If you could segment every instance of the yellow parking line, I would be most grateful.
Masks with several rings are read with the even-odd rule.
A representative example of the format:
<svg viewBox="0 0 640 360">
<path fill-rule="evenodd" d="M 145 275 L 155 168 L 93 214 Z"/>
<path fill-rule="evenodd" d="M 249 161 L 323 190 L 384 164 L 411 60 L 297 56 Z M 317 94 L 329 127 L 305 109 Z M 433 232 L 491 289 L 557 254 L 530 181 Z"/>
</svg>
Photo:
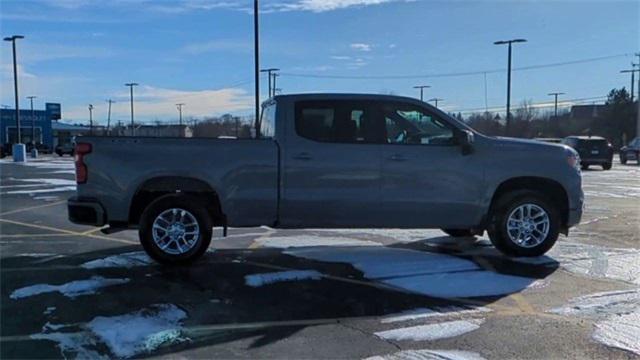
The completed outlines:
<svg viewBox="0 0 640 360">
<path fill-rule="evenodd" d="M 536 312 L 535 308 L 519 293 L 513 293 L 507 297 L 510 298 L 515 302 L 522 313 L 529 314 L 535 314 Z M 496 268 L 490 263 L 483 258 L 476 256 L 472 257 L 476 262 L 485 269 L 493 272 L 497 272 Z"/>
<path fill-rule="evenodd" d="M 91 234 L 85 234 L 81 232 L 77 232 L 65 229 L 62 229 L 43 225 L 31 224 L 13 220 L 4 219 L 0 219 L 0 222 L 8 223 L 22 226 L 57 232 L 59 232 L 75 236 L 85 237 L 89 237 L 108 240 L 124 243 L 131 244 L 137 244 L 137 242 L 130 240 L 103 236 Z"/>
<path fill-rule="evenodd" d="M 68 201 L 65 200 L 41 205 L 23 208 L 0 213 L 0 216 L 3 216 L 22 212 L 30 210 L 54 206 L 66 203 Z"/>
</svg>

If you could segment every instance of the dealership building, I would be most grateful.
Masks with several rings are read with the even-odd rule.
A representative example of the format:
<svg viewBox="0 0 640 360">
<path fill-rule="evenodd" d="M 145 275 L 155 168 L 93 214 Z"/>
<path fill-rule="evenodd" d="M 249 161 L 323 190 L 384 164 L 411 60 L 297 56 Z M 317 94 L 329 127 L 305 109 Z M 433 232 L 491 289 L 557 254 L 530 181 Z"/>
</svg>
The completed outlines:
<svg viewBox="0 0 640 360">
<path fill-rule="evenodd" d="M 58 142 L 54 142 L 54 136 L 53 121 L 61 119 L 61 105 L 57 103 L 46 103 L 44 111 L 34 109 L 33 113 L 30 109 L 20 109 L 20 122 L 21 142 L 25 144 L 32 142 L 32 138 L 35 138 L 35 142 L 45 145 L 52 149 Z M 15 109 L 3 108 L 0 111 L 0 138 L 2 144 L 13 144 L 17 141 L 16 114 Z"/>
</svg>

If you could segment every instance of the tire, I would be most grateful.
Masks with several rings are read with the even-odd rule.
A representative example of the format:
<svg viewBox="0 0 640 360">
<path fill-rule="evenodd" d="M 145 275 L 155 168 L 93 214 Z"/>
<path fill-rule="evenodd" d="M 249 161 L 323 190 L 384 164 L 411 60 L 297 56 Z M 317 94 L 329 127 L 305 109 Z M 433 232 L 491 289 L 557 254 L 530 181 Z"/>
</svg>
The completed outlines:
<svg viewBox="0 0 640 360">
<path fill-rule="evenodd" d="M 625 154 L 624 153 L 620 153 L 620 160 L 621 164 L 625 164 L 627 163 L 627 159 Z"/>
<path fill-rule="evenodd" d="M 204 205 L 198 198 L 192 196 L 176 194 L 169 194 L 161 197 L 153 201 L 143 212 L 140 220 L 139 237 L 141 244 L 148 255 L 159 263 L 181 265 L 193 263 L 204 254 L 210 244 L 212 235 L 212 220 Z M 154 229 L 154 223 L 163 227 L 168 230 Z M 167 246 L 164 250 L 157 242 Z M 184 234 L 185 230 L 194 234 Z M 179 221 L 175 220 L 179 216 Z"/>
<path fill-rule="evenodd" d="M 612 163 L 611 162 L 603 164 L 603 170 L 610 170 L 612 167 Z"/>
<path fill-rule="evenodd" d="M 488 231 L 489 237 L 493 245 L 503 253 L 510 256 L 527 257 L 533 257 L 543 255 L 554 245 L 557 240 L 561 223 L 561 217 L 557 208 L 542 194 L 532 191 L 517 191 L 503 196 L 498 200 L 492 214 Z M 534 235 L 538 234 L 539 241 L 534 241 L 534 236 L 523 235 L 523 243 L 520 244 L 513 240 L 514 230 L 512 230 L 511 237 L 507 227 L 509 218 L 518 217 L 518 210 L 528 205 L 532 206 L 532 210 L 529 210 L 529 214 L 533 213 L 535 219 L 541 213 L 536 210 L 541 209 L 546 215 L 548 221 L 546 226 L 539 225 L 535 226 L 537 231 L 530 233 Z M 546 228 L 546 235 L 544 235 L 544 230 Z M 519 213 L 525 217 L 525 214 Z M 516 237 L 520 238 L 520 234 Z"/>
<path fill-rule="evenodd" d="M 589 167 L 589 165 L 587 164 L 582 164 L 581 167 L 582 170 L 587 170 Z"/>
<path fill-rule="evenodd" d="M 441 229 L 443 232 L 453 237 L 470 237 L 474 236 L 470 229 Z"/>
<path fill-rule="evenodd" d="M 61 152 L 56 152 L 56 154 L 60 157 L 64 156 L 63 155 L 63 153 Z"/>
</svg>

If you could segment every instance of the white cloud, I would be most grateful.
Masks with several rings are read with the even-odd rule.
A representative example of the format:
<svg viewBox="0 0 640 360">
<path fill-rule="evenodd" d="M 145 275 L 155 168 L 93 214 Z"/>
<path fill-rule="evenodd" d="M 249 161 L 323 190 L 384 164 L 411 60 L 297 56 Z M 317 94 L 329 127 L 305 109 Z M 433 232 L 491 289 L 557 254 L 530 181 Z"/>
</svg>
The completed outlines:
<svg viewBox="0 0 640 360">
<path fill-rule="evenodd" d="M 360 51 L 367 52 L 371 51 L 372 47 L 372 45 L 364 43 L 352 43 L 351 45 L 350 43 L 350 48 L 354 50 Z"/>
<path fill-rule="evenodd" d="M 189 91 L 161 88 L 150 86 L 140 86 L 134 89 L 134 108 L 136 119 L 143 122 L 157 119 L 161 121 L 170 122 L 176 120 L 178 114 L 175 103 L 186 103 L 183 112 L 185 117 L 201 117 L 219 114 L 237 112 L 251 109 L 253 97 L 248 94 L 245 90 L 237 88 L 231 88 L 212 90 Z M 129 119 L 129 91 L 124 91 L 113 96 L 117 102 L 112 106 L 113 119 Z M 62 116 L 67 120 L 74 121 L 79 120 L 84 121 L 87 117 L 88 111 L 85 105 L 68 108 Z M 103 104 L 94 104 L 94 118 L 101 119 L 106 118 L 107 104 Z"/>
<path fill-rule="evenodd" d="M 331 56 L 331 59 L 336 60 L 351 60 L 351 57 L 349 56 Z"/>
<path fill-rule="evenodd" d="M 266 7 L 278 11 L 300 11 L 323 12 L 337 10 L 352 7 L 359 7 L 373 5 L 378 5 L 386 3 L 397 2 L 401 1 L 405 2 L 408 0 L 297 0 L 293 1 L 284 1 L 280 3 L 272 4 Z"/>
</svg>

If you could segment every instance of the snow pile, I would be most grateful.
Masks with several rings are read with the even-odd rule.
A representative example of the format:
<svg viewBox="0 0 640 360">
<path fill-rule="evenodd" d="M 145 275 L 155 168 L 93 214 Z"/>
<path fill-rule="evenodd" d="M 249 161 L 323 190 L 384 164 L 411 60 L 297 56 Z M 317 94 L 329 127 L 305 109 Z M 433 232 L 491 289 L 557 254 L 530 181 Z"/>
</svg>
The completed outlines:
<svg viewBox="0 0 640 360">
<path fill-rule="evenodd" d="M 400 242 L 404 243 L 417 241 L 437 237 L 447 237 L 449 236 L 439 230 L 431 229 L 311 229 L 310 231 L 320 234 L 324 233 L 347 234 L 358 239 L 373 240 L 379 240 L 381 237 L 390 239 L 396 242 Z"/>
<path fill-rule="evenodd" d="M 318 280 L 322 278 L 322 274 L 314 270 L 295 270 L 291 271 L 288 271 L 247 275 L 245 277 L 246 286 L 257 287 L 278 282 L 309 280 Z"/>
<path fill-rule="evenodd" d="M 87 280 L 79 280 L 59 285 L 42 284 L 38 284 L 21 288 L 16 290 L 11 293 L 10 298 L 14 300 L 46 293 L 54 292 L 58 292 L 68 297 L 72 298 L 83 295 L 90 295 L 96 293 L 98 289 L 109 286 L 118 285 L 129 282 L 129 278 L 119 279 L 118 278 L 112 279 L 104 278 L 99 276 L 95 276 Z"/>
<path fill-rule="evenodd" d="M 148 353 L 156 349 L 161 345 L 183 340 L 180 336 L 182 327 L 181 323 L 187 316 L 185 312 L 172 304 L 160 304 L 139 311 L 123 315 L 111 317 L 97 317 L 87 324 L 87 328 L 100 340 L 105 343 L 115 356 L 127 358 L 142 353 Z"/>
<path fill-rule="evenodd" d="M 606 345 L 626 350 L 640 355 L 640 289 L 596 293 L 576 298 L 563 307 L 551 310 L 551 312 L 564 315 L 574 315 L 596 319 L 595 329 L 593 333 L 594 339 Z"/>
<path fill-rule="evenodd" d="M 187 317 L 186 313 L 173 304 L 158 304 L 132 313 L 110 317 L 97 317 L 85 325 L 81 326 L 81 331 L 75 332 L 59 332 L 74 325 L 58 325 L 47 323 L 43 328 L 42 333 L 34 334 L 29 337 L 36 340 L 47 340 L 56 342 L 62 356 L 66 358 L 95 358 L 106 359 L 114 357 L 101 355 L 98 351 L 100 343 L 106 345 L 115 357 L 128 358 L 137 355 L 151 352 L 163 345 L 186 340 L 181 336 L 182 330 L 182 323 Z"/>
<path fill-rule="evenodd" d="M 109 256 L 105 258 L 93 260 L 85 263 L 80 266 L 86 269 L 94 269 L 105 268 L 122 267 L 129 268 L 139 266 L 144 266 L 153 263 L 153 260 L 141 251 L 136 252 L 132 252 Z"/>
<path fill-rule="evenodd" d="M 352 247 L 342 248 L 318 247 L 316 248 L 290 249 L 283 252 L 290 255 L 319 261 L 348 263 L 363 272 L 364 277 L 371 279 L 402 290 L 440 298 L 494 296 L 514 293 L 523 290 L 533 283 L 536 279 L 501 274 L 485 270 L 472 261 L 444 254 L 432 253 L 404 249 L 381 247 Z"/>
<path fill-rule="evenodd" d="M 44 178 L 22 179 L 10 178 L 9 180 L 24 182 L 28 184 L 6 185 L 2 186 L 3 189 L 12 188 L 29 188 L 22 190 L 13 190 L 3 191 L 2 194 L 35 194 L 55 192 L 74 191 L 76 190 L 76 184 L 75 180 L 51 178 Z M 36 187 L 36 190 L 31 188 Z"/>
<path fill-rule="evenodd" d="M 428 350 L 424 349 L 422 350 L 406 350 L 386 355 L 369 357 L 363 360 L 485 360 L 480 354 L 474 352 L 454 350 Z"/>
<path fill-rule="evenodd" d="M 458 336 L 478 329 L 485 319 L 474 319 L 472 320 L 460 320 L 424 325 L 415 326 L 403 328 L 399 328 L 375 333 L 376 336 L 382 339 L 389 340 L 408 341 L 406 340 L 417 341 L 429 341 L 446 338 Z"/>
</svg>

